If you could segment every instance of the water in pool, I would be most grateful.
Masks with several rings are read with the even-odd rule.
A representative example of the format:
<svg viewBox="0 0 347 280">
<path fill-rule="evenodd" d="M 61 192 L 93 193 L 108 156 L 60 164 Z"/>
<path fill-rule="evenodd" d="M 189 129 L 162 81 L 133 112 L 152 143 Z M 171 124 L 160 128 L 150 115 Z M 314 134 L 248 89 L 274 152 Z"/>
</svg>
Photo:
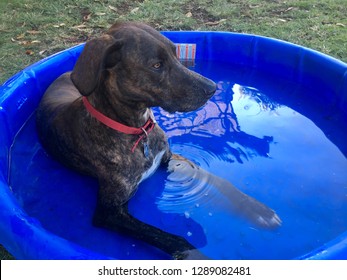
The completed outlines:
<svg viewBox="0 0 347 280">
<path fill-rule="evenodd" d="M 346 139 L 347 133 L 345 126 L 339 124 L 340 120 L 347 117 L 334 113 L 334 107 L 323 100 L 317 100 L 317 89 L 302 87 L 290 81 L 253 70 L 221 63 L 200 61 L 195 63 L 194 70 L 213 79 L 219 85 L 216 94 L 204 107 L 195 112 L 182 114 L 170 114 L 158 108 L 153 109 L 158 123 L 167 133 L 172 151 L 182 155 L 212 173 L 230 181 L 241 190 L 266 204 L 277 212 L 283 222 L 281 227 L 272 231 L 258 228 L 231 211 L 226 199 L 204 182 L 168 176 L 165 170 L 159 170 L 149 179 L 141 183 L 138 191 L 130 202 L 130 211 L 138 218 L 163 229 L 183 236 L 209 257 L 215 259 L 288 259 L 300 257 L 347 230 L 347 163 L 346 156 L 347 146 L 342 139 Z M 91 225 L 98 183 L 93 179 L 79 175 L 65 168 L 47 156 L 37 140 L 33 116 L 18 134 L 11 151 L 11 167 L 10 184 L 15 195 L 22 207 L 47 230 L 89 249 L 113 258 L 130 259 L 164 259 L 169 257 L 153 247 L 133 239 Z"/>
</svg>

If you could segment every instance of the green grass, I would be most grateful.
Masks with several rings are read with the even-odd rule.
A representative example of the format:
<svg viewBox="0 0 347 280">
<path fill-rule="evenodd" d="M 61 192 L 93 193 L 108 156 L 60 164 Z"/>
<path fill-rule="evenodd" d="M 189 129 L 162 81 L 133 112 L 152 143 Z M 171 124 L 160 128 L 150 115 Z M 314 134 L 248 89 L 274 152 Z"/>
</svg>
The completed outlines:
<svg viewBox="0 0 347 280">
<path fill-rule="evenodd" d="M 0 84 L 17 72 L 32 63 L 56 52 L 85 41 L 100 34 L 104 30 L 117 20 L 132 20 L 143 21 L 150 24 L 159 30 L 219 30 L 255 34 L 273 37 L 309 47 L 332 56 L 343 61 L 347 62 L 347 6 L 345 0 L 308 1 L 303 0 L 299 1 L 295 0 L 288 1 L 274 0 L 263 1 L 253 0 L 244 1 L 236 0 L 163 0 L 159 1 L 143 0 L 132 1 L 126 0 L 78 0 L 74 1 L 64 0 L 57 1 L 49 0 L 0 0 L 1 19 L 0 24 Z"/>
<path fill-rule="evenodd" d="M 305 46 L 325 53 L 343 61 L 347 63 L 347 9 L 346 0 L 327 0 L 323 1 L 305 0 L 262 0 L 141 0 L 73 0 L 0 0 L 0 84 L 17 72 L 29 65 L 56 52 L 85 41 L 98 35 L 117 20 L 133 20 L 146 22 L 159 30 L 218 30 L 256 34 L 280 39 Z M 9 258 L 5 251 L 0 249 L 0 253 L 4 251 L 0 258 Z"/>
</svg>

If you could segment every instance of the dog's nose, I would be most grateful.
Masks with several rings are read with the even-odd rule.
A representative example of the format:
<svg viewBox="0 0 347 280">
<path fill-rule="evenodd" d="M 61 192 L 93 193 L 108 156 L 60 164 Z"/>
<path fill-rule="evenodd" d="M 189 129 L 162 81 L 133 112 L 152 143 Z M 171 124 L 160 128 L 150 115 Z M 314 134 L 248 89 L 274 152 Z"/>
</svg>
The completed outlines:
<svg viewBox="0 0 347 280">
<path fill-rule="evenodd" d="M 210 97 L 214 94 L 217 88 L 217 87 L 216 83 L 209 79 L 206 79 L 205 94 Z"/>
</svg>

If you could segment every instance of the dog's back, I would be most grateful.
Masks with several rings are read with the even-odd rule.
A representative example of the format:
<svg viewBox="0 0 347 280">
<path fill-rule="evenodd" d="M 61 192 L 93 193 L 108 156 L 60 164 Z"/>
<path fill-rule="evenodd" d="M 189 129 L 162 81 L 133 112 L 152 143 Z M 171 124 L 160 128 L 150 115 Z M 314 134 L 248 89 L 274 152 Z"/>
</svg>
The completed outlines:
<svg viewBox="0 0 347 280">
<path fill-rule="evenodd" d="M 44 120 L 46 124 L 50 122 L 51 119 L 55 117 L 57 111 L 61 111 L 62 107 L 68 106 L 78 98 L 82 96 L 77 89 L 73 84 L 70 78 L 70 73 L 65 73 L 53 82 L 47 90 L 41 101 L 40 105 L 37 111 L 37 117 L 39 121 Z M 41 126 L 38 128 L 42 128 Z"/>
<path fill-rule="evenodd" d="M 36 113 L 37 130 L 40 141 L 44 147 L 52 156 L 71 168 L 78 169 L 82 172 L 91 174 L 91 171 L 85 167 L 80 169 L 73 163 L 76 161 L 66 161 L 66 154 L 72 159 L 78 156 L 74 151 L 72 142 L 74 138 L 73 132 L 77 132 L 65 126 L 66 122 L 71 124 L 80 119 L 81 110 L 77 107 L 81 107 L 81 102 L 75 102 L 81 98 L 81 95 L 70 79 L 70 74 L 69 72 L 62 75 L 52 83 L 45 93 L 40 103 Z M 66 142 L 70 140 L 70 144 Z M 79 127 L 76 124 L 75 127 Z"/>
</svg>

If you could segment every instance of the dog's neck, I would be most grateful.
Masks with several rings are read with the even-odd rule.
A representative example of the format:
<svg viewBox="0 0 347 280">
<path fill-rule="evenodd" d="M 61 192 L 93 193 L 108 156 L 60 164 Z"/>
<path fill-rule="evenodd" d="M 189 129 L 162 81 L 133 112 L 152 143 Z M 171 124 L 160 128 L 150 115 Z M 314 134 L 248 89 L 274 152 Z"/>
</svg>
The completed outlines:
<svg viewBox="0 0 347 280">
<path fill-rule="evenodd" d="M 109 118 L 115 121 L 130 127 L 140 127 L 144 125 L 151 116 L 151 110 L 147 107 L 136 105 L 129 106 L 128 104 L 123 103 L 116 100 L 112 100 L 112 105 L 107 99 L 103 98 L 96 98 L 94 94 L 87 97 L 90 104 L 98 111 Z"/>
</svg>

